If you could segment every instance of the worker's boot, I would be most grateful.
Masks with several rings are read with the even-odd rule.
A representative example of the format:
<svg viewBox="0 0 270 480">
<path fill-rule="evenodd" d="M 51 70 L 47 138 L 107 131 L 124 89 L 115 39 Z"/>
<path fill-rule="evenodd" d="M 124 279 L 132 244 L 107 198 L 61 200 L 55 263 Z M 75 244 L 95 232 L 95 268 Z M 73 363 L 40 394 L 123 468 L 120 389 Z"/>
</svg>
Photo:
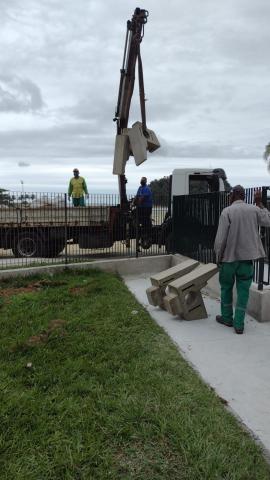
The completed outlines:
<svg viewBox="0 0 270 480">
<path fill-rule="evenodd" d="M 225 321 L 221 315 L 217 315 L 216 317 L 216 321 L 221 324 L 226 326 L 231 327 L 234 325 L 232 324 L 234 323 Z"/>
<path fill-rule="evenodd" d="M 244 328 L 240 328 L 234 327 L 235 333 L 238 334 L 243 334 L 244 330 Z"/>
</svg>

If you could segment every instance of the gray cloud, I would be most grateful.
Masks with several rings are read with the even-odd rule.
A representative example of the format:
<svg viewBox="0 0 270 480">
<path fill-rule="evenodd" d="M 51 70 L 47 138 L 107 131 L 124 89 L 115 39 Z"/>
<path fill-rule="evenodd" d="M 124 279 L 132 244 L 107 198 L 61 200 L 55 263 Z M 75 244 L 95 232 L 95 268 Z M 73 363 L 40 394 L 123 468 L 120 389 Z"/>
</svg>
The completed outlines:
<svg viewBox="0 0 270 480">
<path fill-rule="evenodd" d="M 0 3 L 0 68 L 6 75 L 0 75 L 0 110 L 1 114 L 0 143 L 1 162 L 15 165 L 13 175 L 20 175 L 22 163 L 31 163 L 31 180 L 51 184 L 56 176 L 49 177 L 49 172 L 74 163 L 78 158 L 80 165 L 103 168 L 99 181 L 112 179 L 111 172 L 114 145 L 115 127 L 112 121 L 116 104 L 127 20 L 133 12 L 133 5 L 123 0 L 112 2 L 66 0 L 65 5 L 51 0 L 45 2 L 10 0 Z M 266 168 L 261 159 L 264 146 L 270 140 L 269 121 L 270 98 L 268 65 L 265 52 L 270 40 L 269 20 L 270 5 L 268 0 L 228 0 L 217 7 L 215 0 L 189 0 L 170 0 L 168 9 L 160 0 L 147 0 L 146 5 L 150 14 L 141 48 L 144 68 L 148 128 L 153 128 L 161 139 L 162 149 L 148 161 L 163 176 L 171 160 L 179 165 L 183 158 L 195 163 L 202 158 L 226 163 L 234 177 L 242 169 L 240 159 L 255 159 L 264 172 Z M 138 88 L 136 84 L 130 115 L 130 124 L 140 118 Z M 128 168 L 130 179 L 140 174 L 131 161 Z M 245 174 L 254 178 L 250 164 Z M 54 188 L 59 186 L 61 176 L 59 172 Z M 44 168 L 41 180 L 38 167 L 42 164 Z M 4 179 L 8 183 L 13 181 L 11 176 Z M 147 166 L 140 169 L 148 175 Z"/>
<path fill-rule="evenodd" d="M 42 158 L 47 157 L 49 162 L 49 158 L 64 157 L 85 157 L 89 158 L 93 156 L 97 157 L 109 155 L 112 157 L 114 144 L 114 134 L 101 136 L 97 134 L 96 130 L 93 131 L 91 123 L 72 123 L 40 130 L 20 130 L 9 132 L 0 132 L 0 153 L 2 157 L 6 156 L 15 158 L 36 157 Z"/>
<path fill-rule="evenodd" d="M 42 98 L 40 90 L 33 82 L 26 78 L 20 78 L 17 76 L 10 76 L 0 75 L 0 112 L 15 112 L 19 113 L 34 112 L 41 110 L 44 104 Z"/>
<path fill-rule="evenodd" d="M 21 162 L 18 162 L 18 166 L 21 167 L 29 167 L 30 165 L 31 164 L 23 161 L 19 161 Z"/>
</svg>

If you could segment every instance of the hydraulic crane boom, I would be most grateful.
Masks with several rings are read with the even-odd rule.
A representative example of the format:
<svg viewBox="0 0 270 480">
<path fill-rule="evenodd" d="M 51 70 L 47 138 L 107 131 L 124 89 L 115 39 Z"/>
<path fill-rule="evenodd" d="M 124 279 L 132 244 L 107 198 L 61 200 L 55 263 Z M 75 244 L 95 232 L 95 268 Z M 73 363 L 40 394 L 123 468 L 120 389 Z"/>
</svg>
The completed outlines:
<svg viewBox="0 0 270 480">
<path fill-rule="evenodd" d="M 127 29 L 122 67 L 120 71 L 120 80 L 118 98 L 114 120 L 117 124 L 117 133 L 116 137 L 114 161 L 113 173 L 118 175 L 120 200 L 121 206 L 124 207 L 128 205 L 126 190 L 125 166 L 130 154 L 134 156 L 137 165 L 145 161 L 147 157 L 146 150 L 153 151 L 160 146 L 154 132 L 148 130 L 146 125 L 145 100 L 142 63 L 140 52 L 140 46 L 144 33 L 144 28 L 149 14 L 147 10 L 136 8 L 131 20 L 127 20 Z M 138 59 L 138 69 L 140 100 L 142 122 L 136 122 L 132 128 L 128 128 L 128 124 L 131 100 L 133 94 L 135 79 L 135 70 Z"/>
</svg>

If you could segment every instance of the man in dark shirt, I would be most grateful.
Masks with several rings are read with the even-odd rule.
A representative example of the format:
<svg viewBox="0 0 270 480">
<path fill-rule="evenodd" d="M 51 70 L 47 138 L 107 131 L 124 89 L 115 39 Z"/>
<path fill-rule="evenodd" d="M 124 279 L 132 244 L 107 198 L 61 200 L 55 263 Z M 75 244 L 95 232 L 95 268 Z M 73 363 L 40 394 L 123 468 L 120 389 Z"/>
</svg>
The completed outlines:
<svg viewBox="0 0 270 480">
<path fill-rule="evenodd" d="M 141 224 L 143 228 L 144 233 L 151 235 L 152 220 L 151 222 L 152 206 L 152 194 L 151 190 L 147 184 L 147 177 L 142 177 L 140 182 L 141 186 L 138 189 L 137 194 L 135 198 L 135 202 L 137 206 L 138 218 L 139 224 Z"/>
</svg>

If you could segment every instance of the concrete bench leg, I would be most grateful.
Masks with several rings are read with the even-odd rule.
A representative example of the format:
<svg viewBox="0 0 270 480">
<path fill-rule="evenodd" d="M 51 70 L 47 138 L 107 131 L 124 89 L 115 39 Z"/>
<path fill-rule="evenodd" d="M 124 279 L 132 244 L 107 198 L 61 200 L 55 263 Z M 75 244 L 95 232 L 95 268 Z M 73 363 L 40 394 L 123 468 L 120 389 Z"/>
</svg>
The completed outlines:
<svg viewBox="0 0 270 480">
<path fill-rule="evenodd" d="M 200 290 L 195 290 L 192 288 L 188 290 L 177 294 L 172 291 L 167 294 L 163 299 L 164 307 L 169 313 L 173 315 L 177 315 L 181 316 L 184 320 L 193 320 L 207 318 L 207 313 L 202 296 Z"/>
<path fill-rule="evenodd" d="M 164 304 L 163 300 L 165 295 L 165 288 L 163 288 L 156 286 L 152 286 L 148 288 L 147 289 L 146 291 L 149 304 L 153 305 L 154 306 L 158 306 L 163 309 L 164 309 Z"/>
<path fill-rule="evenodd" d="M 207 282 L 218 270 L 216 265 L 211 263 L 206 265 L 202 265 L 181 277 L 169 283 L 168 287 L 168 291 L 163 300 L 164 306 L 167 311 L 173 315 L 178 315 L 187 320 L 191 320 L 207 318 L 207 313 L 201 293 L 201 289 L 207 284 Z"/>
<path fill-rule="evenodd" d="M 177 265 L 159 273 L 155 275 L 150 278 L 152 286 L 147 289 L 146 292 L 149 303 L 154 306 L 158 306 L 164 309 L 164 304 L 163 300 L 166 293 L 166 289 L 169 283 L 179 278 L 195 269 L 199 265 L 198 261 L 192 259 L 188 259 Z"/>
</svg>

